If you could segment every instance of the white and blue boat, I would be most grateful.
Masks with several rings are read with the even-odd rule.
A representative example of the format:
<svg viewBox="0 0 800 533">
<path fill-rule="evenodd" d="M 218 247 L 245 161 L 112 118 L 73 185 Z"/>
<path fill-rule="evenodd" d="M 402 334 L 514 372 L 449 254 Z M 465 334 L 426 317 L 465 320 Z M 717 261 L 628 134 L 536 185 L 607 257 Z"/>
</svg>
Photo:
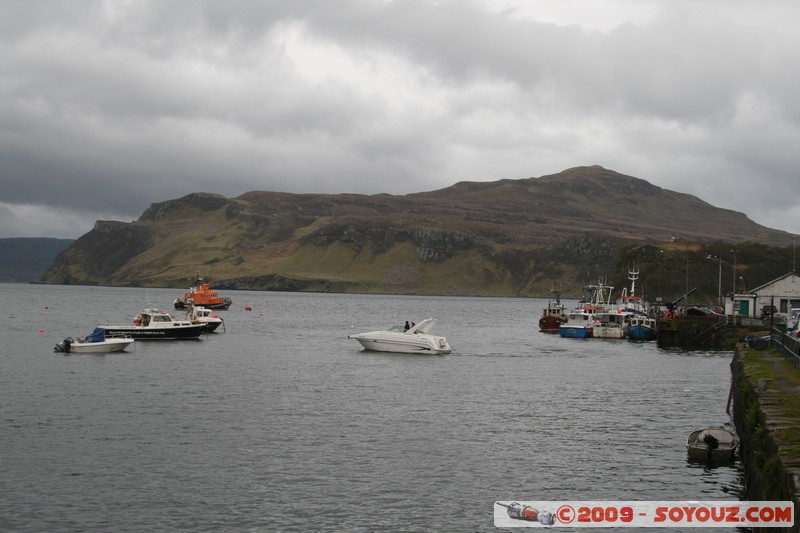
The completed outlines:
<svg viewBox="0 0 800 533">
<path fill-rule="evenodd" d="M 656 319 L 645 315 L 636 314 L 628 316 L 628 338 L 634 340 L 639 340 L 646 341 L 655 340 L 657 336 L 657 332 Z"/>
<path fill-rule="evenodd" d="M 573 311 L 568 314 L 566 319 L 559 327 L 559 336 L 567 338 L 592 338 L 595 324 L 595 317 L 594 313 L 587 311 Z"/>
<path fill-rule="evenodd" d="M 624 287 L 620 297 L 617 302 L 616 307 L 617 312 L 625 315 L 628 326 L 627 335 L 629 339 L 647 341 L 654 340 L 657 335 L 657 322 L 650 314 L 650 305 L 644 297 L 636 294 L 636 282 L 639 276 L 639 271 L 635 269 L 629 270 L 628 278 L 631 282 L 630 293 Z"/>
<path fill-rule="evenodd" d="M 596 285 L 586 285 L 584 288 L 584 296 L 582 300 L 574 310 L 567 314 L 565 321 L 559 327 L 559 336 L 569 338 L 592 338 L 597 321 L 597 313 L 607 312 L 611 293 L 613 287 L 604 284 L 601 282 Z"/>
</svg>

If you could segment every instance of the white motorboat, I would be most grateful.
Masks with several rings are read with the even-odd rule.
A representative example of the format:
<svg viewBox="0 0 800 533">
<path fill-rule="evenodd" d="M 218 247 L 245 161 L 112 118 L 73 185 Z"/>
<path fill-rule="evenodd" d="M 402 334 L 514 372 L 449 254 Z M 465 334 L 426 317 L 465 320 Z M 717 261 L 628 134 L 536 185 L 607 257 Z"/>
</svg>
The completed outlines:
<svg viewBox="0 0 800 533">
<path fill-rule="evenodd" d="M 84 338 L 78 338 L 77 341 L 70 337 L 65 338 L 64 340 L 56 344 L 53 351 L 68 354 L 72 353 L 83 354 L 93 354 L 119 352 L 123 351 L 127 348 L 134 342 L 133 338 L 122 337 L 106 338 L 105 331 L 101 328 L 95 328 L 95 330 Z"/>
<path fill-rule="evenodd" d="M 208 333 L 214 332 L 220 325 L 224 325 L 224 321 L 213 310 L 197 305 L 189 305 L 186 309 L 186 313 L 185 320 L 187 320 L 194 324 L 201 324 L 201 332 Z"/>
<path fill-rule="evenodd" d="M 435 323 L 435 319 L 430 318 L 420 322 L 406 330 L 404 326 L 395 326 L 385 330 L 349 335 L 348 339 L 357 340 L 366 350 L 401 353 L 446 354 L 451 353 L 452 349 L 445 337 L 433 335 L 429 333 Z"/>
</svg>

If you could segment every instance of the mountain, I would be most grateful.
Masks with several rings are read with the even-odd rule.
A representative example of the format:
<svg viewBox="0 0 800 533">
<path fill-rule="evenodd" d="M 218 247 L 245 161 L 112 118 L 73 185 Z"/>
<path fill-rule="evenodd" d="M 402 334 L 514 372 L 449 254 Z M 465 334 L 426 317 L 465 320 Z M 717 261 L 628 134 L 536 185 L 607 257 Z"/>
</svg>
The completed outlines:
<svg viewBox="0 0 800 533">
<path fill-rule="evenodd" d="M 71 239 L 39 238 L 0 238 L 0 249 L 4 250 L 0 258 L 0 282 L 25 283 L 31 282 L 46 272 L 48 268 L 59 253 L 70 246 L 75 241 Z"/>
<path fill-rule="evenodd" d="M 404 195 L 300 194 L 252 191 L 235 198 L 202 192 L 151 205 L 134 223 L 102 221 L 58 256 L 39 283 L 186 287 L 197 273 L 212 279 L 215 288 L 469 295 L 542 295 L 564 280 L 577 281 L 615 269 L 619 253 L 628 246 L 652 243 L 735 243 L 747 241 L 784 246 L 792 240 L 789 234 L 758 225 L 739 212 L 717 208 L 693 196 L 665 190 L 646 181 L 596 166 L 572 168 L 557 174 L 534 178 L 488 182 L 461 182 L 441 190 Z"/>
</svg>

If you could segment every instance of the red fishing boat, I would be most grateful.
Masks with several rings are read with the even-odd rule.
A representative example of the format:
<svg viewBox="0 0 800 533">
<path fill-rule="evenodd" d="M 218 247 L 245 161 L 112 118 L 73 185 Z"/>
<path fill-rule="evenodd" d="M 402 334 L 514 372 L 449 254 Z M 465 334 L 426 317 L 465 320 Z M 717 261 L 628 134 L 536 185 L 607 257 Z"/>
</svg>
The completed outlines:
<svg viewBox="0 0 800 533">
<path fill-rule="evenodd" d="M 560 297 L 559 293 L 556 293 L 555 298 L 549 301 L 547 307 L 543 309 L 541 317 L 539 319 L 539 327 L 541 332 L 552 333 L 558 333 L 561 325 L 566 321 L 567 315 L 565 307 L 560 301 Z"/>
<path fill-rule="evenodd" d="M 228 309 L 232 302 L 230 298 L 226 297 L 220 297 L 217 291 L 211 288 L 208 281 L 200 277 L 196 277 L 194 285 L 184 295 L 183 299 L 177 297 L 174 303 L 175 309 L 184 309 L 188 306 L 201 306 L 208 309 L 223 310 Z"/>
</svg>

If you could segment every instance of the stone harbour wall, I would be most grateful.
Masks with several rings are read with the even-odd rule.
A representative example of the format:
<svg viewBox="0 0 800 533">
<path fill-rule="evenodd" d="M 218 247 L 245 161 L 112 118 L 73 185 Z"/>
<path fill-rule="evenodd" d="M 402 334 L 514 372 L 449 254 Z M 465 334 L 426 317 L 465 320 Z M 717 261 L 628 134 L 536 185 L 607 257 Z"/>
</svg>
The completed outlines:
<svg viewBox="0 0 800 533">
<path fill-rule="evenodd" d="M 733 406 L 734 423 L 740 439 L 740 453 L 745 473 L 745 493 L 742 498 L 748 501 L 793 501 L 795 522 L 793 528 L 770 528 L 769 531 L 783 531 L 800 532 L 800 494 L 797 489 L 800 484 L 800 372 L 785 360 L 783 354 L 772 348 L 760 351 L 750 348 L 744 344 L 737 344 L 731 365 L 732 371 L 731 399 Z"/>
</svg>

